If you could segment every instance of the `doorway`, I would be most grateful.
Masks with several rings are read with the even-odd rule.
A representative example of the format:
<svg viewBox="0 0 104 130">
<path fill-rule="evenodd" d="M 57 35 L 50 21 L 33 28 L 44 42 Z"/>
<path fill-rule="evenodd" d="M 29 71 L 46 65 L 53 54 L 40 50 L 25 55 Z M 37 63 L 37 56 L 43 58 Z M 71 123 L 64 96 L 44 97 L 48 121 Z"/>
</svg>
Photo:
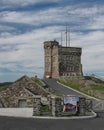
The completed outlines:
<svg viewBox="0 0 104 130">
<path fill-rule="evenodd" d="M 21 108 L 25 108 L 27 106 L 26 99 L 20 99 L 18 103 L 20 109 Z"/>
</svg>

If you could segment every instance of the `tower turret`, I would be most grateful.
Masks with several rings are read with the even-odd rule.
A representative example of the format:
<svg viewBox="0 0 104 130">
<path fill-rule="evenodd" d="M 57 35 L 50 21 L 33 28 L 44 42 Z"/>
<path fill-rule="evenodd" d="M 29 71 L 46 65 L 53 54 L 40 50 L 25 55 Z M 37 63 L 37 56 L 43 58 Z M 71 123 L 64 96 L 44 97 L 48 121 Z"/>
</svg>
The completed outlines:
<svg viewBox="0 0 104 130">
<path fill-rule="evenodd" d="M 56 65 L 58 61 L 58 58 L 56 58 L 58 55 L 58 51 L 59 43 L 55 40 L 53 41 L 45 41 L 44 44 L 44 54 L 45 52 L 44 56 L 45 54 L 44 59 L 45 57 L 44 62 L 45 60 L 44 65 L 45 63 L 44 67 L 45 66 L 44 70 L 45 68 L 44 75 L 45 78 L 54 77 L 54 72 L 56 69 L 54 66 L 56 61 Z"/>
</svg>

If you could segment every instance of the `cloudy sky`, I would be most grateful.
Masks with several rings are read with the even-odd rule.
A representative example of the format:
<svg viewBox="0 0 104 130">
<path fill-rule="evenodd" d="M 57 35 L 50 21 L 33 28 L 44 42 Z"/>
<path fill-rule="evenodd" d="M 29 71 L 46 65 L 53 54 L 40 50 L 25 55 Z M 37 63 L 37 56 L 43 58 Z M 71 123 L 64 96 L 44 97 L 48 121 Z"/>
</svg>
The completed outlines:
<svg viewBox="0 0 104 130">
<path fill-rule="evenodd" d="M 70 29 L 70 38 L 71 36 L 70 42 L 71 46 L 76 47 L 82 47 L 83 52 L 82 57 L 83 71 L 85 75 L 91 74 L 95 74 L 102 77 L 104 76 L 104 1 L 102 0 L 51 0 L 0 0 L 0 82 L 9 81 L 14 81 L 24 75 L 32 76 L 37 75 L 41 78 L 43 77 L 44 67 L 44 57 L 43 42 L 47 40 L 52 40 L 56 39 L 60 43 L 61 31 L 63 35 L 63 45 L 65 44 L 64 37 L 65 33 L 65 29 L 66 23 Z"/>
</svg>

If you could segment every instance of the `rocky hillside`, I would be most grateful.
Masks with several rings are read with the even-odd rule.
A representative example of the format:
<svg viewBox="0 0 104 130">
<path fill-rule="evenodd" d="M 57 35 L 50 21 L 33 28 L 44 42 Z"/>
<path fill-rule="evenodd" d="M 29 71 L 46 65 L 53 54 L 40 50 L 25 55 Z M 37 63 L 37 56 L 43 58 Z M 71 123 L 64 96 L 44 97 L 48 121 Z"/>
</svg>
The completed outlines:
<svg viewBox="0 0 104 130">
<path fill-rule="evenodd" d="M 45 89 L 32 79 L 27 76 L 24 76 L 22 77 L 16 81 L 10 84 L 6 84 L 5 88 L 4 85 L 0 92 L 0 97 L 8 97 L 14 94 L 15 92 L 16 94 L 16 90 L 17 92 L 20 88 L 21 90 L 21 86 L 23 89 L 23 87 L 30 91 L 32 93 L 36 95 L 47 95 L 48 93 Z"/>
</svg>

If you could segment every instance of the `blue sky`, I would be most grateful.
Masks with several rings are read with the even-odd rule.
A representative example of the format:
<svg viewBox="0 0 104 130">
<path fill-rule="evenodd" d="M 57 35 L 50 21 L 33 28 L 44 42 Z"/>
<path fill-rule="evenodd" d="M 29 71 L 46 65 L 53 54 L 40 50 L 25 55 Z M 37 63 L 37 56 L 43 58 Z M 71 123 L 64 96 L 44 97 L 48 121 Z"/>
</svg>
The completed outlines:
<svg viewBox="0 0 104 130">
<path fill-rule="evenodd" d="M 0 3 L 0 82 L 10 81 L 14 81 L 24 75 L 32 76 L 37 75 L 41 78 L 43 77 L 44 69 L 44 57 L 43 42 L 47 40 L 52 40 L 56 39 L 60 43 L 61 32 L 63 32 L 63 45 L 65 45 L 64 37 L 65 33 L 65 29 L 66 23 L 70 29 L 70 37 L 71 37 L 70 41 L 72 46 L 82 47 L 82 59 L 83 69 L 84 75 L 92 74 L 92 73 L 102 77 L 104 77 L 104 0 L 85 0 L 87 1 L 81 0 L 51 0 L 53 1 L 47 0 L 1 0 Z"/>
</svg>

